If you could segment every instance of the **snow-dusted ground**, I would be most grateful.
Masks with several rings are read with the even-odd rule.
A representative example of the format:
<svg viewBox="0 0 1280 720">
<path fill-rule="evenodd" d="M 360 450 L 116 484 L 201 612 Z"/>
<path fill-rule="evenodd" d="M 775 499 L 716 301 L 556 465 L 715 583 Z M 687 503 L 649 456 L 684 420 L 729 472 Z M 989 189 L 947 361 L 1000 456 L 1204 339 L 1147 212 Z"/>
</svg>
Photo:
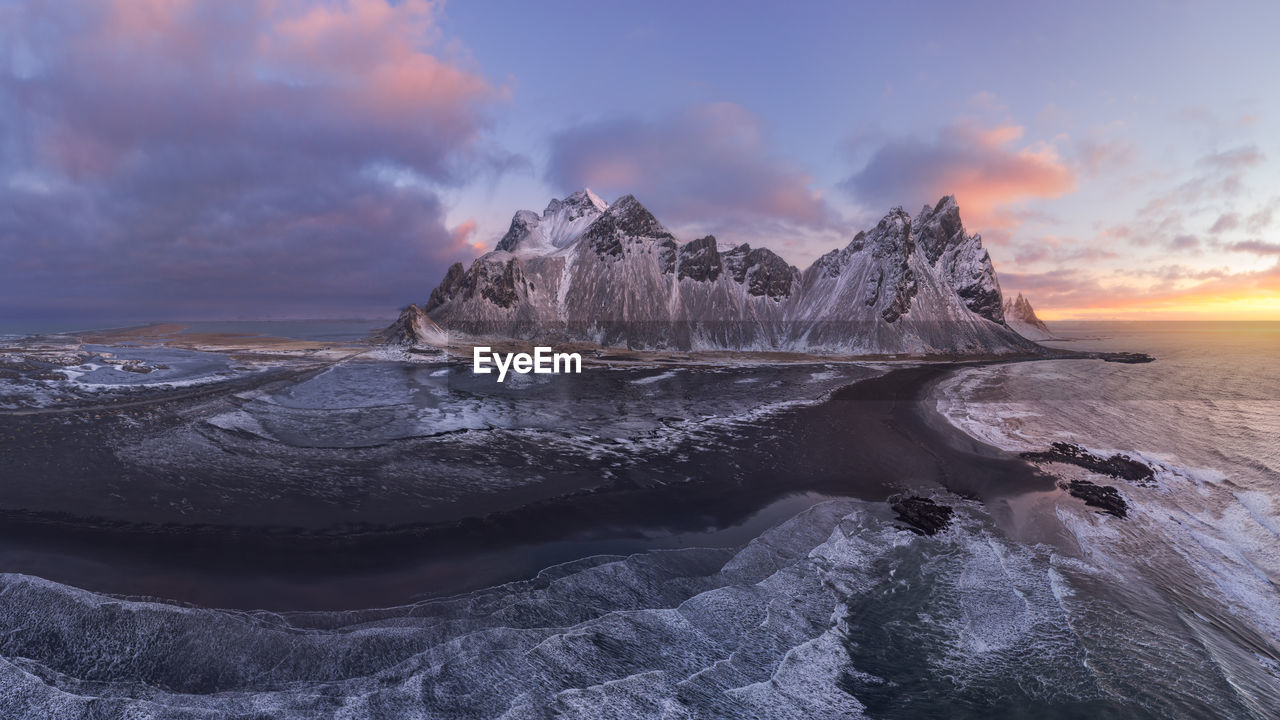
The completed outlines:
<svg viewBox="0 0 1280 720">
<path fill-rule="evenodd" d="M 114 345 L 27 343 L 0 355 L 0 376 L 0 409 L 40 408 L 93 399 L 97 397 L 212 384 L 253 373 L 276 363 L 238 361 L 225 354 L 163 347 L 138 347 Z"/>
<path fill-rule="evenodd" d="M 308 380 L 280 390 L 245 393 L 238 409 L 207 420 L 214 427 L 249 430 L 273 441 L 296 447 L 368 447 L 399 439 L 437 437 L 442 442 L 467 442 L 461 431 L 546 433 L 551 442 L 577 441 L 635 445 L 661 443 L 683 433 L 703 432 L 711 425 L 744 421 L 800 403 L 817 401 L 832 390 L 880 372 L 860 365 L 840 364 L 742 368 L 620 369 L 589 367 L 580 375 L 511 375 L 500 385 L 490 376 L 473 374 L 468 366 L 434 363 L 360 362 L 342 363 Z M 748 393 L 742 389 L 745 381 L 754 384 Z"/>
<path fill-rule="evenodd" d="M 8 633 L 0 643 L 0 707 L 11 715 L 189 718 L 268 716 L 278 718 L 652 718 L 859 718 L 883 708 L 887 688 L 909 687 L 922 710 L 957 700 L 1019 708 L 1029 703 L 1099 703 L 1111 695 L 1083 663 L 1085 655 L 1054 595 L 1053 561 L 1045 551 L 1014 546 L 994 533 L 974 508 L 961 503 L 958 528 L 931 539 L 895 528 L 884 505 L 837 501 L 819 505 L 738 549 L 684 549 L 625 557 L 599 556 L 548 569 L 532 580 L 404 607 L 343 613 L 269 614 L 218 611 L 113 599 L 22 576 L 0 578 L 0 619 L 5 627 L 41 628 L 40 632 Z M 911 650 L 905 657 L 878 657 L 889 634 Z"/>
</svg>

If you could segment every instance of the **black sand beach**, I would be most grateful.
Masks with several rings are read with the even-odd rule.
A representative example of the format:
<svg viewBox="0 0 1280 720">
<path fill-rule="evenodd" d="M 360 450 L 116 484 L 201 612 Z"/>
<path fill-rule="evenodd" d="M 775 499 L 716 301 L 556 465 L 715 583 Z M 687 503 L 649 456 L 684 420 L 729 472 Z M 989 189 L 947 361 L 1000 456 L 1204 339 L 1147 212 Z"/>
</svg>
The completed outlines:
<svg viewBox="0 0 1280 720">
<path fill-rule="evenodd" d="M 877 501 L 905 491 L 926 494 L 940 489 L 986 501 L 1033 490 L 1052 489 L 1052 480 L 1021 459 L 980 445 L 950 427 L 923 403 L 932 385 L 956 365 L 934 364 L 899 369 L 840 388 L 817 405 L 792 408 L 758 421 L 749 432 L 720 431 L 712 442 L 688 442 L 621 467 L 602 468 L 551 462 L 561 473 L 522 498 L 478 494 L 421 523 L 380 515 L 378 498 L 363 497 L 347 523 L 306 524 L 305 505 L 284 494 L 272 505 L 216 508 L 218 517 L 244 519 L 234 522 L 183 521 L 168 513 L 152 519 L 134 509 L 126 515 L 107 515 L 111 502 L 93 503 L 134 471 L 112 453 L 114 432 L 195 422 L 218 398 L 215 392 L 173 394 L 116 411 L 98 408 L 80 413 L 0 414 L 0 435 L 6 447 L 0 469 L 7 481 L 0 548 L 12 569 L 103 592 L 161 597 L 204 605 L 283 609 L 333 609 L 398 604 L 426 594 L 448 594 L 531 575 L 542 567 L 592 554 L 636 552 L 678 535 L 715 543 L 716 532 L 746 523 L 771 523 L 823 498 L 835 496 Z M 188 483 L 195 496 L 218 468 L 188 467 L 167 482 Z"/>
</svg>

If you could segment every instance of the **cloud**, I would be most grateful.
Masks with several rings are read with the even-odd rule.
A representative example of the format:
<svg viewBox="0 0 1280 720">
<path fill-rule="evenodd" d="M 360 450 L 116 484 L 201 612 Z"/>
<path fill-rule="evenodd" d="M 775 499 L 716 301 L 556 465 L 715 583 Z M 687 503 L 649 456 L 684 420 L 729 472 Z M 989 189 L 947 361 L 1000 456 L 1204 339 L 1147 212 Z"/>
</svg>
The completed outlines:
<svg viewBox="0 0 1280 720">
<path fill-rule="evenodd" d="M 891 139 L 873 151 L 865 166 L 842 182 L 842 187 L 861 203 L 877 206 L 903 205 L 909 207 L 931 202 L 945 194 L 954 193 L 970 223 L 981 229 L 1017 224 L 1001 208 L 1025 199 L 1055 197 L 1072 191 L 1076 186 L 1075 173 L 1053 148 L 1045 143 L 1023 143 L 1024 128 L 1016 125 L 983 126 L 970 122 L 957 122 L 943 127 L 933 139 L 903 138 Z"/>
<path fill-rule="evenodd" d="M 1059 237 L 1051 235 L 1045 235 L 1015 244 L 1012 248 L 1014 260 L 1020 265 L 1028 265 L 1039 262 L 1096 262 L 1119 258 L 1119 254 L 1107 249 L 1093 246 L 1073 237 Z"/>
<path fill-rule="evenodd" d="M 1265 242 L 1260 240 L 1251 240 L 1233 243 L 1225 246 L 1229 250 L 1252 253 L 1263 255 L 1272 254 L 1280 254 L 1280 243 Z"/>
<path fill-rule="evenodd" d="M 1074 142 L 1071 148 L 1071 153 L 1074 164 L 1081 172 L 1090 176 L 1096 176 L 1131 164 L 1138 155 L 1137 146 L 1131 141 L 1121 138 L 1108 138 L 1096 130 Z"/>
<path fill-rule="evenodd" d="M 9 262 L 0 286 L 0 302 L 13 307 L 41 302 L 116 312 L 195 316 L 272 312 L 315 314 L 387 312 L 429 290 L 430 279 L 450 255 L 474 253 L 447 225 L 437 192 L 511 160 L 485 141 L 489 115 L 508 93 L 445 52 L 431 5 L 421 0 L 328 2 L 111 1 L 20 4 L 0 11 L 0 44 L 11 48 L 9 65 L 0 65 L 0 138 L 0 224 L 0 246 Z M 408 184 L 371 169 L 390 169 L 418 180 Z"/>
<path fill-rule="evenodd" d="M 1254 213 L 1250 214 L 1247 220 L 1247 227 L 1249 232 L 1260 233 L 1271 225 L 1275 210 L 1280 207 L 1280 197 L 1274 197 L 1265 205 Z"/>
<path fill-rule="evenodd" d="M 564 193 L 586 186 L 607 197 L 633 193 L 665 222 L 702 224 L 718 231 L 758 228 L 826 230 L 836 222 L 836 214 L 812 187 L 813 179 L 771 151 L 759 120 L 742 107 L 728 102 L 694 106 L 674 114 L 654 119 L 618 118 L 585 123 L 553 135 L 545 179 Z"/>
<path fill-rule="evenodd" d="M 1220 171 L 1231 172 L 1249 168 L 1259 164 L 1266 158 L 1257 146 L 1250 144 L 1227 150 L 1211 153 L 1200 158 L 1197 165 Z"/>
<path fill-rule="evenodd" d="M 1210 233 L 1215 234 L 1235 229 L 1240 226 L 1240 218 L 1238 214 L 1234 213 L 1224 213 L 1219 216 L 1209 230 Z"/>
<path fill-rule="evenodd" d="M 479 252 L 484 250 L 484 243 L 473 241 L 477 228 L 477 222 L 473 218 L 465 221 L 454 228 L 450 232 L 450 243 L 442 248 L 437 248 L 433 254 L 440 260 L 447 260 L 469 250 Z"/>
<path fill-rule="evenodd" d="M 1208 231 L 1212 234 L 1230 232 L 1242 226 L 1241 216 L 1234 212 L 1218 212 L 1218 208 L 1234 203 L 1245 190 L 1247 174 L 1266 158 L 1255 145 L 1243 145 L 1231 149 L 1209 153 L 1198 158 L 1188 170 L 1191 177 L 1157 193 L 1139 209 L 1131 222 L 1115 225 L 1104 232 L 1104 236 L 1123 237 L 1136 247 L 1146 247 L 1157 243 L 1173 250 L 1196 251 L 1202 246 L 1188 231 L 1189 219 L 1211 213 L 1218 215 Z M 1270 223 L 1274 201 L 1248 216 L 1243 223 L 1251 232 L 1259 232 Z"/>
<path fill-rule="evenodd" d="M 1247 172 L 1265 161 L 1265 156 L 1256 145 L 1251 144 L 1207 154 L 1198 159 L 1195 165 L 1199 172 L 1189 180 L 1181 184 L 1166 198 L 1170 201 L 1184 204 L 1236 197 L 1240 194 L 1244 186 L 1244 178 Z"/>
<path fill-rule="evenodd" d="M 1280 290 L 1280 259 L 1275 265 L 1259 270 L 1231 272 L 1225 268 L 1198 269 L 1180 265 L 1166 265 L 1139 273 L 1128 272 L 1101 277 L 1099 273 L 1075 269 L 1061 269 L 1043 273 L 1001 273 L 1000 280 L 1006 293 L 1022 292 L 1027 294 L 1037 309 L 1079 317 L 1188 317 L 1204 311 L 1224 317 L 1251 317 L 1250 311 L 1266 313 Z M 1154 284 L 1133 281 L 1144 278 L 1155 280 Z"/>
</svg>

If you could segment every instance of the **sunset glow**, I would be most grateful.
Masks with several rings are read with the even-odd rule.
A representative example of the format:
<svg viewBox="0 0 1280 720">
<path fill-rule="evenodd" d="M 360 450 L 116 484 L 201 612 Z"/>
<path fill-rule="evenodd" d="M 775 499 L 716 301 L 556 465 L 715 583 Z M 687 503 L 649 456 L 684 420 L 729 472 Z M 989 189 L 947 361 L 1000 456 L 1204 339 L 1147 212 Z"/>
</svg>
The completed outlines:
<svg viewBox="0 0 1280 720">
<path fill-rule="evenodd" d="M 508 6 L 494 24 L 491 7 L 414 1 L 113 2 L 0 3 L 0 205 L 11 210 L 0 215 L 0 306 L 8 317 L 64 317 L 90 307 L 105 320 L 145 317 L 156 304 L 188 317 L 233 317 L 269 306 L 279 316 L 387 315 L 406 297 L 421 296 L 448 265 L 493 248 L 517 209 L 588 186 L 609 200 L 634 193 L 685 241 L 711 233 L 725 242 L 768 245 L 802 268 L 900 204 L 911 211 L 954 193 L 970 231 L 981 233 L 1007 293 L 1025 293 L 1046 318 L 1279 319 L 1280 101 L 1256 82 L 1257 69 L 1277 65 L 1269 28 L 1280 25 L 1274 6 L 1251 7 L 1247 19 L 1202 5 L 1059 8 L 1008 6 L 986 13 L 936 2 L 895 7 L 814 3 L 796 9 L 765 5 L 734 13 L 728 34 L 724 7 L 657 2 L 634 8 Z"/>
</svg>

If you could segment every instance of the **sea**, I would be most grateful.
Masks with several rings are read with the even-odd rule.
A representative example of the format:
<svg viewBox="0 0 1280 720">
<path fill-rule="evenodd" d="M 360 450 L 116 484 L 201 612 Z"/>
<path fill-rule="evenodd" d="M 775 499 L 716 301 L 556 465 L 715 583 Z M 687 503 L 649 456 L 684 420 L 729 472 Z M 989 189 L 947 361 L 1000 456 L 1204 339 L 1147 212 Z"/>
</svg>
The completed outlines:
<svg viewBox="0 0 1280 720">
<path fill-rule="evenodd" d="M 241 335 L 248 337 L 278 337 L 308 341 L 355 342 L 368 338 L 391 323 L 395 318 L 252 320 L 237 319 L 227 320 L 154 321 L 134 319 L 116 319 L 90 322 L 69 320 L 35 321 L 0 317 L 0 340 L 17 340 L 25 337 L 49 335 L 69 335 L 106 329 L 139 328 L 155 324 L 174 325 L 174 335 L 206 333 Z"/>
<path fill-rule="evenodd" d="M 1052 331 L 1068 340 L 1047 345 L 1082 351 L 1137 351 L 1154 355 L 1156 362 L 1136 365 L 1061 360 L 988 366 L 959 371 L 939 387 L 935 400 L 940 413 L 973 437 L 1011 451 L 1043 450 L 1052 441 L 1074 442 L 1100 455 L 1125 454 L 1152 466 L 1156 481 L 1144 487 L 1113 480 L 1132 510 L 1125 521 L 1084 511 L 1060 497 L 1026 516 L 1022 523 L 1058 524 L 1049 579 L 1077 641 L 1086 649 L 1084 668 L 1112 691 L 1133 700 L 1156 717 L 1280 717 L 1280 445 L 1280 322 L 1096 322 L 1053 324 Z"/>
<path fill-rule="evenodd" d="M 950 528 L 932 537 L 907 532 L 884 503 L 850 498 L 812 498 L 727 544 L 670 546 L 632 554 L 594 554 L 546 568 L 528 579 L 391 608 L 299 613 L 225 610 L 90 592 L 28 575 L 0 576 L 0 709 L 5 717 L 696 718 L 1276 718 L 1280 711 L 1280 323 L 1094 323 L 1053 323 L 1064 350 L 1148 352 L 1156 361 L 1137 365 L 1068 358 L 959 368 L 936 385 L 925 402 L 959 431 L 1008 452 L 1045 450 L 1053 442 L 1073 442 L 1098 455 L 1125 454 L 1154 468 L 1154 481 L 1140 484 L 1093 475 L 1073 466 L 1045 465 L 1047 473 L 1115 486 L 1130 507 L 1126 519 L 1101 513 L 1061 490 L 1041 488 L 991 505 L 939 491 L 934 498 L 956 511 Z"/>
</svg>

